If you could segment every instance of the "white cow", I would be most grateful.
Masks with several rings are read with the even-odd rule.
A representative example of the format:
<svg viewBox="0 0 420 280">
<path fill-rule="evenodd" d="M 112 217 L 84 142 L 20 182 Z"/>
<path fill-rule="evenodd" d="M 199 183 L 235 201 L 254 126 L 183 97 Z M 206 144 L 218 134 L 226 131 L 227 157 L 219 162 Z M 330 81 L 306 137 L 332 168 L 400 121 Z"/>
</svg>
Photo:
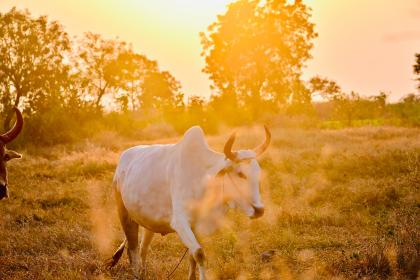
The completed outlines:
<svg viewBox="0 0 420 280">
<path fill-rule="evenodd" d="M 240 150 L 232 153 L 232 148 L 235 138 L 234 133 L 226 143 L 224 149 L 224 154 L 216 152 L 209 148 L 201 128 L 195 125 L 185 133 L 181 141 L 176 144 L 141 146 L 132 147 L 122 153 L 114 178 L 115 193 L 121 225 L 125 233 L 126 238 L 108 263 L 109 267 L 115 266 L 122 254 L 127 243 L 128 245 L 128 254 L 131 266 L 136 275 L 145 270 L 146 254 L 154 233 L 166 234 L 176 232 L 185 246 L 189 249 L 190 259 L 189 279 L 195 279 L 196 263 L 199 265 L 200 280 L 205 279 L 204 254 L 194 232 L 196 222 L 190 206 L 203 198 L 209 179 L 216 176 L 228 176 L 245 182 L 230 188 L 237 190 L 239 195 L 233 197 L 233 203 L 242 210 L 251 218 L 257 218 L 263 215 L 264 208 L 260 198 L 260 167 L 256 158 L 267 149 L 271 138 L 269 130 L 265 126 L 266 138 L 264 143 L 254 150 Z M 139 255 L 138 244 L 138 234 L 139 224 L 143 229 L 142 238 Z"/>
</svg>

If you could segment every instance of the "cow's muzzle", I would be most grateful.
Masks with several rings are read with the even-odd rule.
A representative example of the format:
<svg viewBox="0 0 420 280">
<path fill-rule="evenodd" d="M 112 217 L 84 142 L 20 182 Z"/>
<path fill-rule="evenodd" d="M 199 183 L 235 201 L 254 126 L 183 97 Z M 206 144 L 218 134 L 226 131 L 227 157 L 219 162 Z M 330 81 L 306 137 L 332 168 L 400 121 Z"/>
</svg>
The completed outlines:
<svg viewBox="0 0 420 280">
<path fill-rule="evenodd" d="M 254 219 L 261 217 L 262 215 L 263 217 L 264 211 L 264 207 L 260 207 L 252 206 L 254 211 L 254 214 L 249 218 Z"/>
<path fill-rule="evenodd" d="M 4 199 L 2 198 L 7 198 L 9 197 L 7 185 L 0 185 L 0 200 Z"/>
</svg>

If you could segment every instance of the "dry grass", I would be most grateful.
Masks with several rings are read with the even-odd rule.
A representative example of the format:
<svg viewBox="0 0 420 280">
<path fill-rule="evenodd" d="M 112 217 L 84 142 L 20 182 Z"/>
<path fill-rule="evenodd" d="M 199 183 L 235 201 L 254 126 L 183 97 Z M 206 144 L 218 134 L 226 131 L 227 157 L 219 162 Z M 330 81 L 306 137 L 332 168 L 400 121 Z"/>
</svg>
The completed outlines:
<svg viewBox="0 0 420 280">
<path fill-rule="evenodd" d="M 224 229 L 202 239 L 208 259 L 209 275 L 212 279 L 416 279 L 419 270 L 420 214 L 420 130 L 388 127 L 333 130 L 274 129 L 272 145 L 269 152 L 260 162 L 264 170 L 263 195 L 267 210 L 266 216 L 256 221 L 251 221 L 239 213 L 230 213 Z M 126 256 L 113 271 L 102 270 L 102 261 L 110 256 L 122 238 L 110 188 L 113 171 L 120 151 L 129 146 L 134 145 L 135 141 L 121 138 L 112 133 L 103 133 L 90 141 L 71 146 L 58 146 L 51 148 L 26 148 L 24 159 L 12 163 L 9 168 L 11 199 L 0 202 L 0 279 L 131 279 Z M 167 273 L 177 262 L 184 249 L 175 234 L 164 237 L 156 236 L 152 244 L 149 260 L 148 279 L 164 279 Z M 251 147 L 262 138 L 260 129 L 253 130 L 243 129 L 236 147 Z M 227 136 L 209 137 L 210 144 L 220 150 Z M 173 279 L 186 279 L 187 265 L 184 260 Z M 270 250 L 274 255 L 263 259 L 260 254 Z"/>
</svg>

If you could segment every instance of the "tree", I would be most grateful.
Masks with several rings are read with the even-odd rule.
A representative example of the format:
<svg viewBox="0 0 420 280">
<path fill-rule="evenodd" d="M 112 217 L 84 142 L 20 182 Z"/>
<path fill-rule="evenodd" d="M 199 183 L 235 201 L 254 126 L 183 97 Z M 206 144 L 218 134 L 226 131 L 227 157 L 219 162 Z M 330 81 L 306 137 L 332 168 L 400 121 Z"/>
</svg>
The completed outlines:
<svg viewBox="0 0 420 280">
<path fill-rule="evenodd" d="M 210 25 L 207 33 L 201 33 L 203 51 L 201 55 L 205 57 L 206 65 L 203 71 L 209 75 L 213 85 L 221 95 L 231 95 L 230 101 L 236 101 L 252 108 L 253 117 L 257 115 L 264 99 L 269 99 L 278 104 L 286 103 L 296 83 L 300 81 L 301 72 L 306 60 L 310 58 L 310 51 L 313 45 L 312 41 L 317 35 L 314 31 L 314 24 L 309 22 L 310 12 L 308 7 L 301 1 L 297 0 L 292 3 L 286 0 L 238 0 L 228 6 L 227 12 L 223 15 L 218 16 L 217 21 Z M 228 104 L 232 107 L 237 104 Z"/>
<path fill-rule="evenodd" d="M 334 81 L 323 78 L 317 76 L 310 79 L 309 84 L 310 89 L 313 95 L 318 93 L 322 97 L 326 99 L 331 102 L 334 106 L 334 112 L 338 118 L 346 121 L 347 125 L 352 125 L 353 120 L 357 113 L 358 108 L 359 110 L 360 102 L 362 99 L 358 93 L 352 91 L 348 94 L 342 91 L 341 87 Z"/>
<path fill-rule="evenodd" d="M 181 87 L 179 82 L 167 71 L 151 71 L 147 73 L 141 86 L 142 92 L 140 99 L 140 103 L 143 110 L 149 111 L 154 109 L 161 112 L 166 112 L 171 110 L 177 107 L 182 105 L 182 99 L 183 95 L 180 91 Z"/>
<path fill-rule="evenodd" d="M 204 114 L 205 101 L 202 97 L 193 95 L 195 96 L 190 96 L 188 99 L 188 103 L 187 110 L 190 115 L 193 119 L 196 119 L 203 118 Z"/>
<path fill-rule="evenodd" d="M 80 44 L 78 59 L 78 66 L 80 70 L 80 74 L 83 80 L 83 87 L 87 90 L 89 95 L 93 98 L 93 104 L 99 110 L 102 106 L 101 102 L 103 97 L 108 93 L 115 93 L 118 89 L 122 87 L 121 83 L 118 62 L 117 60 L 120 54 L 126 52 L 128 48 L 125 42 L 121 42 L 116 40 L 111 40 L 103 39 L 100 35 L 91 33 L 86 33 Z"/>
<path fill-rule="evenodd" d="M 123 90 L 118 96 L 118 100 L 123 107 L 127 107 L 124 109 L 128 111 L 129 103 L 131 106 L 131 110 L 134 111 L 138 109 L 143 84 L 149 72 L 157 72 L 158 68 L 157 63 L 148 59 L 146 56 L 135 53 L 131 50 L 127 50 L 119 55 L 116 61 L 118 70 L 116 72 L 116 77 Z"/>
<path fill-rule="evenodd" d="M 341 94 L 342 92 L 341 87 L 334 81 L 323 78 L 317 76 L 312 78 L 311 78 L 309 82 L 309 86 L 312 93 L 312 98 L 316 94 L 318 94 L 323 98 L 330 100 L 334 98 L 336 96 Z"/>
<path fill-rule="evenodd" d="M 415 75 L 417 75 L 417 79 L 416 79 L 418 83 L 417 89 L 420 91 L 420 53 L 416 53 L 418 54 L 415 54 L 416 59 L 416 63 L 413 66 L 413 70 Z"/>
<path fill-rule="evenodd" d="M 385 109 L 386 109 L 386 105 L 388 97 L 388 94 L 382 91 L 377 95 L 375 95 L 371 97 L 371 98 L 377 106 L 377 107 L 380 111 L 380 112 L 384 113 Z"/>
<path fill-rule="evenodd" d="M 311 104 L 312 98 L 312 94 L 311 90 L 307 86 L 306 84 L 299 79 L 294 82 L 292 89 L 292 94 L 290 97 L 290 103 L 288 106 L 287 110 L 289 114 L 300 114 L 311 115 L 314 113 L 314 109 L 312 103 Z"/>
<path fill-rule="evenodd" d="M 404 103 L 411 104 L 420 103 L 420 94 L 417 95 L 413 93 L 409 93 L 411 94 L 408 94 L 402 97 L 401 100 Z"/>
<path fill-rule="evenodd" d="M 47 17 L 43 16 L 37 18 L 33 18 L 28 11 L 20 11 L 13 7 L 9 12 L 0 15 L 0 89 L 2 96 L 0 100 L 2 108 L 2 112 L 6 115 L 4 123 L 5 130 L 9 128 L 13 111 L 10 109 L 14 106 L 23 105 L 25 110 L 28 114 L 36 112 L 47 98 L 52 98 L 59 99 L 61 90 L 68 84 L 68 74 L 70 70 L 69 65 L 64 62 L 71 48 L 67 33 L 63 31 L 62 25 L 54 21 L 48 21 Z"/>
<path fill-rule="evenodd" d="M 247 117 L 245 112 L 245 108 L 238 106 L 238 100 L 237 96 L 235 92 L 229 91 L 231 92 L 226 91 L 220 95 L 212 94 L 210 98 L 208 106 L 215 115 L 226 123 L 230 125 L 238 125 L 245 122 L 245 118 Z"/>
</svg>

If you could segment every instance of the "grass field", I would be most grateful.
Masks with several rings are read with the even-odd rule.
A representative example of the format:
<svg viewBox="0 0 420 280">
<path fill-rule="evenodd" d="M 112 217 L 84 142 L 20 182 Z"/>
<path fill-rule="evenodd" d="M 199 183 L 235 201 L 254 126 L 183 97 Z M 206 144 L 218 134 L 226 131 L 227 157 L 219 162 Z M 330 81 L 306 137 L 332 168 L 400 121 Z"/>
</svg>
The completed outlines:
<svg viewBox="0 0 420 280">
<path fill-rule="evenodd" d="M 325 130 L 273 129 L 273 140 L 270 149 L 260 162 L 264 171 L 262 191 L 267 213 L 259 220 L 250 220 L 240 213 L 230 212 L 224 227 L 212 235 L 202 237 L 210 279 L 416 279 L 419 271 L 420 218 L 420 129 L 387 127 L 364 127 L 338 130 Z M 111 255 L 123 238 L 118 221 L 111 188 L 113 172 L 120 152 L 127 147 L 146 141 L 121 138 L 112 133 L 104 133 L 92 139 L 73 145 L 44 148 L 32 146 L 20 151 L 25 157 L 9 165 L 10 198 L 0 202 L 0 279 L 131 279 L 126 254 L 118 265 L 110 271 L 103 269 L 102 262 Z M 164 279 L 183 253 L 184 248 L 174 233 L 165 237 L 155 236 L 148 259 L 148 279 Z M 252 147 L 263 138 L 261 129 L 244 129 L 240 131 L 237 147 Z M 209 137 L 209 144 L 220 152 L 228 134 Z M 186 279 L 188 261 L 184 260 L 173 279 Z M 175 139 L 148 140 L 149 143 L 177 141 Z M 262 259 L 261 254 L 272 249 L 273 256 Z"/>
</svg>

